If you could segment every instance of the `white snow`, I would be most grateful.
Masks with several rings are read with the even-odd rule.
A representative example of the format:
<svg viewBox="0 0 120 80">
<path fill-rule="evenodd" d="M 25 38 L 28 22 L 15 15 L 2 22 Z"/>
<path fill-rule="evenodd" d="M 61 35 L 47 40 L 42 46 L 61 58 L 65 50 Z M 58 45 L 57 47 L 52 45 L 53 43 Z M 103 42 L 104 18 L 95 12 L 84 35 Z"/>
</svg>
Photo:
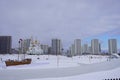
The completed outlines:
<svg viewBox="0 0 120 80">
<path fill-rule="evenodd" d="M 33 79 L 24 79 L 27 80 L 101 80 L 110 79 L 108 80 L 113 79 L 120 78 L 120 68 L 116 68 L 118 69 L 108 70 L 110 71 L 104 71 L 91 73 L 80 75 L 67 77 L 53 78 L 47 78 Z"/>
<path fill-rule="evenodd" d="M 5 65 L 4 61 L 8 59 L 18 60 L 18 55 L 14 54 L 15 55 L 6 54 L 8 55 L 0 55 L 0 71 L 1 71 L 0 75 L 0 79 L 5 80 L 9 79 L 10 80 L 45 80 L 62 80 L 60 79 L 67 80 L 100 80 L 114 78 L 119 78 L 120 76 L 120 59 L 108 59 L 108 56 L 96 55 L 88 55 L 76 56 L 71 58 L 71 57 L 62 56 L 44 55 L 26 55 L 26 58 L 32 58 L 32 63 L 28 65 L 11 66 L 7 67 Z M 24 55 L 20 55 L 21 58 Z M 15 75 L 17 76 L 14 76 Z"/>
<path fill-rule="evenodd" d="M 46 55 L 26 55 L 26 58 L 32 58 L 32 64 L 28 65 L 24 65 L 14 66 L 7 67 L 7 69 L 32 69 L 43 68 L 41 69 L 45 68 L 49 68 L 64 67 L 72 67 L 79 66 L 79 64 L 77 63 L 89 64 L 102 62 L 107 61 L 107 56 L 97 56 L 93 55 L 83 56 L 77 56 L 70 58 L 69 58 L 65 56 L 60 56 Z M 6 54 L 8 55 L 0 55 L 2 59 L 3 62 L 8 59 L 18 60 L 18 55 L 12 55 Z M 24 55 L 20 55 L 21 57 Z M 4 65 L 2 64 L 0 64 L 0 65 Z"/>
</svg>

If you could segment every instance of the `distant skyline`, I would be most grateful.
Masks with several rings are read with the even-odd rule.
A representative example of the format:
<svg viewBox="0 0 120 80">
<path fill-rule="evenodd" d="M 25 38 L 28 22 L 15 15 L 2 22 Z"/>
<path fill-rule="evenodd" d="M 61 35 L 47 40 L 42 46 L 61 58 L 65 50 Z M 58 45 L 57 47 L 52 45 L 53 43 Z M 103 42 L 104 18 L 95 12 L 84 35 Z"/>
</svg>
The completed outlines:
<svg viewBox="0 0 120 80">
<path fill-rule="evenodd" d="M 89 43 L 91 39 L 95 39 L 96 38 L 100 40 L 102 44 L 102 48 L 104 49 L 108 48 L 108 39 L 114 38 L 117 39 L 118 44 L 118 48 L 120 48 L 120 4 L 119 6 L 120 1 L 118 0 L 0 0 L 0 36 L 8 35 L 12 36 L 13 42 L 13 47 L 18 47 L 18 40 L 21 38 L 25 38 L 23 39 L 29 38 L 32 36 L 41 41 L 41 43 L 51 45 L 51 39 L 56 38 L 57 38 L 61 39 L 64 47 L 67 48 L 74 42 L 74 39 L 83 39 L 81 40 L 85 42 L 83 43 Z"/>
</svg>

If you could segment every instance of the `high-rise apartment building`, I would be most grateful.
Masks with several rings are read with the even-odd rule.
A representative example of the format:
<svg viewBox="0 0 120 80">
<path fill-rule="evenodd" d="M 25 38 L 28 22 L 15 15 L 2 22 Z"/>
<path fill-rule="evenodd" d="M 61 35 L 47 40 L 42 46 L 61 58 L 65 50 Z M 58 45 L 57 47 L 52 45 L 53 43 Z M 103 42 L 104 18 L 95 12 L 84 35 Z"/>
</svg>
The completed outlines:
<svg viewBox="0 0 120 80">
<path fill-rule="evenodd" d="M 29 48 L 30 46 L 31 39 L 25 39 L 22 41 L 22 46 L 24 54 Z"/>
<path fill-rule="evenodd" d="M 12 37 L 10 36 L 0 36 L 0 54 L 2 54 L 11 53 L 12 41 Z"/>
<path fill-rule="evenodd" d="M 94 39 L 92 40 L 91 41 L 91 49 L 92 47 L 91 51 L 92 49 L 92 54 L 100 54 L 100 47 L 99 40 L 98 39 Z"/>
<path fill-rule="evenodd" d="M 43 50 L 43 54 L 48 54 L 48 52 L 49 46 L 47 45 L 41 45 L 41 49 Z"/>
<path fill-rule="evenodd" d="M 117 53 L 117 40 L 115 39 L 109 39 L 108 41 L 108 45 L 109 49 L 107 50 L 109 50 L 109 54 L 116 53 Z"/>
<path fill-rule="evenodd" d="M 75 51 L 75 55 L 81 55 L 82 53 L 81 40 L 79 39 L 75 39 L 74 41 Z"/>
<path fill-rule="evenodd" d="M 60 39 L 52 39 L 52 54 L 56 55 L 60 55 L 61 54 L 62 44 Z"/>
<path fill-rule="evenodd" d="M 71 56 L 75 56 L 76 55 L 75 52 L 75 45 L 73 43 L 70 48 L 69 47 Z"/>
<path fill-rule="evenodd" d="M 90 45 L 88 48 L 88 53 L 92 54 L 92 47 Z"/>
<path fill-rule="evenodd" d="M 82 52 L 85 53 L 89 53 L 89 49 L 88 44 L 84 44 L 82 48 Z"/>
</svg>

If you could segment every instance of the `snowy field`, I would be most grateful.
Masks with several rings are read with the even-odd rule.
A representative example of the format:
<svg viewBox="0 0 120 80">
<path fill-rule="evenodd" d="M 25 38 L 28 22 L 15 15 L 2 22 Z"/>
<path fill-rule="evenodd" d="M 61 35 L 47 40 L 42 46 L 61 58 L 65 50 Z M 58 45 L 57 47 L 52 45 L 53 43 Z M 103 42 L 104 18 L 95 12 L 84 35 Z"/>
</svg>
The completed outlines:
<svg viewBox="0 0 120 80">
<path fill-rule="evenodd" d="M 45 55 L 25 55 L 26 58 L 32 58 L 32 64 L 28 65 L 23 65 L 15 66 L 5 67 L 8 69 L 29 69 L 44 68 L 49 68 L 64 67 L 72 67 L 79 66 L 79 63 L 84 64 L 90 64 L 102 62 L 107 61 L 107 57 L 109 56 L 96 56 L 94 55 L 80 56 L 71 57 L 61 56 Z M 11 55 L 7 54 L 8 55 L 0 55 L 0 59 L 1 57 L 2 59 L 1 64 L 0 63 L 1 68 L 4 67 L 4 63 L 2 63 L 3 62 L 6 60 L 10 59 L 14 60 L 18 60 L 18 55 L 14 54 L 15 55 Z M 23 58 L 23 54 L 22 56 L 21 54 L 19 59 L 22 59 Z"/>
<path fill-rule="evenodd" d="M 62 56 L 56 56 L 48 55 L 50 56 L 46 55 L 38 55 L 40 56 L 36 55 L 26 55 L 26 58 L 32 58 L 32 63 L 30 65 L 26 65 L 12 66 L 6 68 L 9 69 L 38 69 L 39 67 L 39 69 L 43 68 L 41 69 L 45 68 L 49 68 L 64 67 L 70 67 L 77 66 L 76 62 L 75 64 L 74 61 L 70 58 L 69 58 Z M 7 56 L 3 56 L 3 61 L 4 61 L 10 58 L 10 59 L 17 60 L 18 58 L 18 56 L 16 55 L 12 56 L 14 55 L 5 55 Z"/>
<path fill-rule="evenodd" d="M 14 54 L 15 55 L 11 55 L 7 54 L 8 55 L 0 55 L 1 60 L 0 61 L 0 80 L 35 80 L 62 80 L 60 79 L 67 80 L 102 80 L 109 79 L 120 78 L 120 59 L 113 59 L 109 60 L 108 57 L 109 56 L 87 55 L 71 57 L 62 56 L 44 55 L 27 55 L 24 57 L 28 58 L 32 58 L 32 63 L 28 65 L 24 65 L 14 66 L 6 67 L 4 61 L 8 59 L 18 60 L 18 55 Z M 20 59 L 24 58 L 23 57 L 23 55 L 20 55 Z"/>
<path fill-rule="evenodd" d="M 91 73 L 85 74 L 74 76 L 67 77 L 53 78 L 49 78 L 35 79 L 24 79 L 27 80 L 105 80 L 105 79 L 109 80 L 107 79 L 112 80 L 110 79 L 114 80 L 112 79 L 117 80 L 119 80 L 120 78 L 120 68 L 116 68 L 118 69 L 115 69 L 107 71 L 103 71 Z"/>
</svg>

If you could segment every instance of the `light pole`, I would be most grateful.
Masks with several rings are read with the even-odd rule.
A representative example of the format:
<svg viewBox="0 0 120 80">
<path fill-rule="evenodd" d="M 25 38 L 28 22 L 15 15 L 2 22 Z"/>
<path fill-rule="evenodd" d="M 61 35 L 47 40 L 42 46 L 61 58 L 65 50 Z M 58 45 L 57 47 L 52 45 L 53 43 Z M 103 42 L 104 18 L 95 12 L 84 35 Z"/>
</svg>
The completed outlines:
<svg viewBox="0 0 120 80">
<path fill-rule="evenodd" d="M 61 50 L 63 55 L 63 53 L 64 49 L 62 48 Z"/>
<path fill-rule="evenodd" d="M 18 62 L 20 60 L 19 57 L 20 57 L 20 53 L 23 52 L 22 49 L 22 39 L 19 39 L 19 49 L 18 58 Z"/>
<path fill-rule="evenodd" d="M 18 43 L 19 43 L 18 51 L 19 49 L 18 56 L 18 62 L 19 60 L 20 49 L 20 39 Z"/>
</svg>

